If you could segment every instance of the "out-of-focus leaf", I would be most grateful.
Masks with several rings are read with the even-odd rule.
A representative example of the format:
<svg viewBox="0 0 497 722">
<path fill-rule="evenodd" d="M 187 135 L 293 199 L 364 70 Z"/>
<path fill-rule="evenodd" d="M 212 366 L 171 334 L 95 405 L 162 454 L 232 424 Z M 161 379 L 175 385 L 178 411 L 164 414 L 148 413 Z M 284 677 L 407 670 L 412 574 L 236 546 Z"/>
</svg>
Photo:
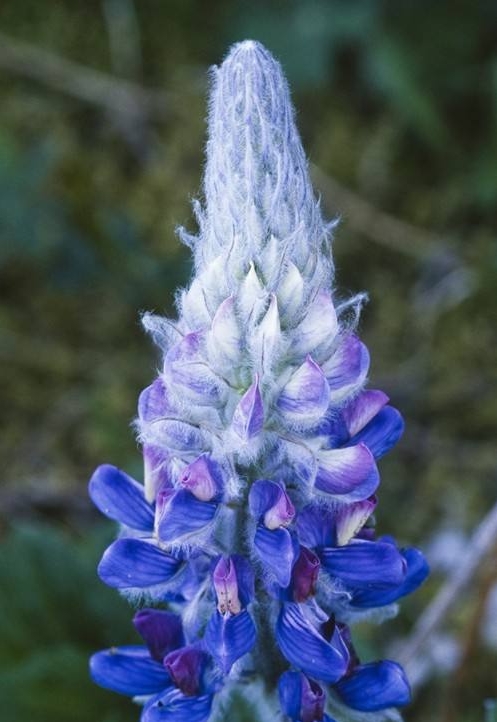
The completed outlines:
<svg viewBox="0 0 497 722">
<path fill-rule="evenodd" d="M 66 533 L 44 525 L 16 527 L 1 541 L 0 572 L 0 702 L 2 722 L 18 722 L 21 718 L 36 722 L 66 722 L 69 718 L 78 722 L 89 720 L 132 720 L 134 710 L 120 700 L 98 689 L 90 680 L 88 674 L 88 658 L 90 653 L 110 646 L 117 641 L 138 642 L 130 621 L 131 611 L 127 603 L 106 587 L 96 578 L 95 565 L 106 542 L 103 533 L 95 533 L 77 542 Z"/>
</svg>

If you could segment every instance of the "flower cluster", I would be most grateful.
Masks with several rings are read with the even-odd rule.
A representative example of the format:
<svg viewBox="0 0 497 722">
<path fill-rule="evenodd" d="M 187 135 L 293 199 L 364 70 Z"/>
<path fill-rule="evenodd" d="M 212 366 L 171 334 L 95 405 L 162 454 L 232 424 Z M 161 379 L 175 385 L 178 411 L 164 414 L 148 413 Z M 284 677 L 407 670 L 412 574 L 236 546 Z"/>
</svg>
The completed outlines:
<svg viewBox="0 0 497 722">
<path fill-rule="evenodd" d="M 163 365 L 157 379 L 140 395 L 137 426 L 144 457 L 144 485 L 110 464 L 99 467 L 90 481 L 90 495 L 99 510 L 120 524 L 120 536 L 105 552 L 98 569 L 102 581 L 128 595 L 139 607 L 133 622 L 145 645 L 113 648 L 93 655 L 90 669 L 96 683 L 144 703 L 140 722 L 203 722 L 236 685 L 249 691 L 258 676 L 280 696 L 272 713 L 293 721 L 316 722 L 376 712 L 371 719 L 394 718 L 393 708 L 409 702 L 409 686 L 401 666 L 392 661 L 361 663 L 351 641 L 350 625 L 377 610 L 392 614 L 392 604 L 424 581 L 428 565 L 416 549 L 399 549 L 392 538 L 375 536 L 374 517 L 379 479 L 377 460 L 395 444 L 403 432 L 403 419 L 382 391 L 364 389 L 369 363 L 368 350 L 354 333 L 353 319 L 361 298 L 336 306 L 332 292 L 333 266 L 329 249 L 331 226 L 324 223 L 311 186 L 286 82 L 277 62 L 259 43 L 248 41 L 235 45 L 221 66 L 214 71 L 204 187 L 205 205 L 195 205 L 200 230 L 196 237 L 181 231 L 182 239 L 193 249 L 196 276 L 180 297 L 177 322 L 146 314 L 143 322 L 163 351 Z"/>
</svg>

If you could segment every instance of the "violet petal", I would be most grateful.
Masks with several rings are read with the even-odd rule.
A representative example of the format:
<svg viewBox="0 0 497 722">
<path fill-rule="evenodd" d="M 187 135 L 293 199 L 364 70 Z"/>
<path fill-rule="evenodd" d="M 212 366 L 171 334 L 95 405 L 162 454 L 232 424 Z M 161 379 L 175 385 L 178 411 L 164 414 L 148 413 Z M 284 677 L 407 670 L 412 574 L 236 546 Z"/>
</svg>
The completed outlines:
<svg viewBox="0 0 497 722">
<path fill-rule="evenodd" d="M 231 613 L 236 614 L 240 612 L 242 608 L 242 604 L 239 598 L 237 573 L 235 565 L 231 557 L 225 557 L 223 556 L 219 558 L 212 575 L 214 588 L 216 593 L 218 610 L 222 614 Z"/>
<path fill-rule="evenodd" d="M 349 334 L 343 338 L 333 355 L 322 367 L 327 379 L 331 392 L 332 402 L 341 398 L 341 391 L 350 387 L 357 387 L 363 384 L 367 376 L 369 368 L 369 353 L 365 345 L 353 334 Z"/>
<path fill-rule="evenodd" d="M 335 685 L 335 690 L 346 705 L 354 709 L 366 712 L 370 712 L 393 707 L 404 706 L 410 702 L 410 687 L 402 667 L 393 661 L 385 660 L 356 667 L 352 673 L 341 680 Z"/>
<path fill-rule="evenodd" d="M 318 468 L 315 481 L 315 487 L 340 501 L 348 502 L 364 500 L 371 496 L 379 485 L 379 474 L 372 454 L 364 444 L 357 445 L 340 449 L 322 450 L 317 454 Z"/>
<path fill-rule="evenodd" d="M 286 587 L 290 584 L 292 568 L 295 558 L 295 546 L 290 532 L 284 528 L 270 530 L 259 524 L 254 539 L 254 548 L 264 568 L 274 576 L 281 587 Z"/>
<path fill-rule="evenodd" d="M 228 674 L 233 664 L 252 649 L 256 640 L 256 630 L 253 620 L 246 609 L 237 614 L 228 614 L 224 615 L 216 611 L 209 620 L 204 637 L 204 642 L 207 649 L 219 666 L 224 674 Z"/>
<path fill-rule="evenodd" d="M 144 487 L 122 471 L 112 465 L 106 464 L 98 467 L 91 478 L 89 484 L 89 493 L 92 500 L 99 510 L 108 517 L 134 529 L 142 531 L 152 531 L 154 514 L 152 506 L 144 498 Z"/>
<path fill-rule="evenodd" d="M 205 694 L 197 696 L 190 696 L 184 695 L 178 688 L 172 688 L 167 690 L 162 694 L 157 695 L 149 700 L 144 706 L 142 714 L 139 722 L 207 722 L 210 715 L 213 698 L 212 694 Z"/>
<path fill-rule="evenodd" d="M 193 696 L 198 694 L 200 690 L 202 674 L 207 660 L 207 654 L 197 647 L 193 646 L 187 646 L 175 650 L 169 653 L 164 660 L 164 665 L 175 685 L 184 694 L 188 696 Z"/>
<path fill-rule="evenodd" d="M 199 501 L 211 501 L 218 493 L 222 488 L 222 480 L 220 472 L 217 466 L 208 454 L 202 454 L 190 464 L 184 468 L 180 476 L 179 482 L 181 486 L 193 494 Z"/>
<path fill-rule="evenodd" d="M 291 603 L 283 605 L 276 627 L 276 636 L 278 644 L 283 654 L 288 661 L 306 674 L 315 679 L 331 683 L 337 682 L 344 674 L 348 665 L 348 653 L 337 630 L 329 642 L 318 632 L 304 616 L 300 604 Z"/>
<path fill-rule="evenodd" d="M 280 702 L 283 713 L 291 718 L 293 722 L 318 722 L 324 719 L 325 692 L 316 682 L 309 680 L 302 672 L 288 671 L 281 675 L 278 683 L 278 687 Z"/>
<path fill-rule="evenodd" d="M 158 536 L 161 541 L 171 543 L 201 531 L 212 522 L 217 510 L 217 504 L 213 502 L 200 501 L 191 493 L 185 489 L 181 489 L 171 495 L 160 514 L 156 527 Z"/>
<path fill-rule="evenodd" d="M 109 586 L 120 589 L 135 588 L 143 588 L 166 582 L 174 576 L 182 563 L 178 559 L 164 552 L 152 543 L 133 538 L 121 538 L 110 545 L 104 553 L 98 567 L 98 573 L 101 579 Z"/>
<path fill-rule="evenodd" d="M 167 653 L 183 645 L 184 640 L 181 617 L 179 615 L 166 611 L 157 609 L 143 608 L 134 615 L 133 622 L 136 629 L 145 642 L 153 659 L 161 662 Z"/>
<path fill-rule="evenodd" d="M 345 546 L 333 548 L 325 548 L 319 553 L 323 567 L 331 576 L 339 578 L 345 585 L 353 589 L 386 588 L 400 584 L 404 581 L 406 574 L 406 565 L 404 559 L 396 547 L 384 542 L 375 542 L 360 540 L 354 540 Z"/>
<path fill-rule="evenodd" d="M 398 441 L 402 435 L 404 430 L 404 421 L 399 411 L 392 406 L 386 406 L 360 431 L 350 440 L 349 444 L 363 443 L 368 447 L 375 458 L 380 458 L 390 450 Z"/>
<path fill-rule="evenodd" d="M 262 398 L 259 387 L 259 380 L 257 375 L 255 380 L 241 398 L 235 409 L 232 421 L 232 427 L 234 431 L 243 441 L 248 441 L 262 431 L 264 420 L 264 412 Z"/>
<path fill-rule="evenodd" d="M 171 412 L 172 408 L 163 379 L 159 377 L 150 385 L 143 390 L 139 396 L 138 411 L 140 420 L 146 422 L 152 422 L 167 415 Z"/>
<path fill-rule="evenodd" d="M 260 521 L 266 512 L 276 504 L 281 496 L 282 488 L 279 484 L 273 481 L 264 479 L 259 479 L 252 484 L 250 489 L 248 499 L 250 512 L 255 520 Z"/>
<path fill-rule="evenodd" d="M 301 545 L 299 555 L 295 562 L 292 572 L 292 593 L 294 602 L 303 602 L 315 594 L 316 587 L 320 566 L 320 561 L 317 555 L 305 547 Z"/>
<path fill-rule="evenodd" d="M 181 391 L 200 404 L 210 405 L 218 402 L 221 397 L 221 382 L 209 367 L 205 359 L 205 333 L 201 331 L 196 331 L 186 335 L 181 341 L 170 348 L 166 355 L 164 363 L 164 373 L 168 380 L 176 387 L 180 387 Z"/>
<path fill-rule="evenodd" d="M 363 391 L 353 398 L 342 410 L 341 414 L 346 426 L 349 436 L 352 437 L 363 429 L 389 401 L 388 396 L 380 390 L 368 389 Z"/>
<path fill-rule="evenodd" d="M 336 513 L 333 511 L 321 505 L 309 504 L 302 509 L 298 514 L 296 520 L 297 529 L 300 541 L 304 546 L 312 548 L 318 548 L 336 545 Z"/>
<path fill-rule="evenodd" d="M 351 603 L 353 606 L 361 608 L 372 608 L 384 606 L 392 603 L 404 596 L 411 593 L 423 583 L 429 574 L 429 567 L 423 555 L 418 549 L 413 548 L 409 548 L 401 551 L 407 566 L 405 577 L 401 584 L 396 587 L 388 589 L 365 589 L 354 591 Z"/>
<path fill-rule="evenodd" d="M 303 427 L 307 428 L 316 424 L 323 416 L 328 408 L 330 397 L 330 389 L 325 376 L 318 364 L 308 355 L 303 363 L 293 374 L 282 390 L 277 402 L 277 406 L 284 420 L 291 426 Z"/>
<path fill-rule="evenodd" d="M 103 687 L 118 693 L 130 696 L 154 694 L 171 684 L 170 678 L 162 664 L 152 659 L 147 648 L 139 646 L 123 646 L 101 651 L 94 654 L 90 660 L 90 674 L 94 682 Z"/>
</svg>

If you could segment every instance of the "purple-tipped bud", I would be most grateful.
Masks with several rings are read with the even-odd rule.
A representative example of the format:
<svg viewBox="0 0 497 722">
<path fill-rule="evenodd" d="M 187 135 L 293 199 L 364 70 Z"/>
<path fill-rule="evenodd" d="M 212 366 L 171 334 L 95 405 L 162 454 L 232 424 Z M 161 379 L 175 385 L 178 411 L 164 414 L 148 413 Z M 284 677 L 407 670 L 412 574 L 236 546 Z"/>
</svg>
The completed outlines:
<svg viewBox="0 0 497 722">
<path fill-rule="evenodd" d="M 259 378 L 257 374 L 255 380 L 240 400 L 235 410 L 232 421 L 232 428 L 240 439 L 246 442 L 258 434 L 262 431 L 264 420 L 264 411 L 262 398 L 259 386 Z"/>
<path fill-rule="evenodd" d="M 165 358 L 164 367 L 164 374 L 175 389 L 178 385 L 184 394 L 190 399 L 201 405 L 217 405 L 222 397 L 221 382 L 209 367 L 205 359 L 205 332 L 197 331 L 188 334 L 178 343 L 171 347 Z"/>
<path fill-rule="evenodd" d="M 198 499 L 202 501 L 211 501 L 218 493 L 218 486 L 215 477 L 214 465 L 206 454 L 202 454 L 193 462 L 184 469 L 180 477 L 180 482 L 181 486 L 189 491 Z"/>
<path fill-rule="evenodd" d="M 346 405 L 342 412 L 343 417 L 350 438 L 361 431 L 380 411 L 389 402 L 389 398 L 383 391 L 372 389 L 368 389 L 354 398 L 352 402 Z"/>
<path fill-rule="evenodd" d="M 347 334 L 341 339 L 333 353 L 322 365 L 330 387 L 334 403 L 340 403 L 345 399 L 350 396 L 364 384 L 369 368 L 369 353 L 365 345 L 353 334 Z"/>
<path fill-rule="evenodd" d="M 229 614 L 237 614 L 243 609 L 239 598 L 238 585 L 235 565 L 231 557 L 221 557 L 216 566 L 213 573 L 213 582 L 218 602 L 217 606 L 218 610 L 222 615 Z"/>
<path fill-rule="evenodd" d="M 176 451 L 181 451 L 199 449 L 199 452 L 204 446 L 204 436 L 198 427 L 182 419 L 177 407 L 171 398 L 171 394 L 166 386 L 163 378 L 159 378 L 141 392 L 138 405 L 139 424 L 141 439 L 144 444 L 149 444 Z"/>
<path fill-rule="evenodd" d="M 320 561 L 316 554 L 306 547 L 301 546 L 299 555 L 292 569 L 292 588 L 294 601 L 299 602 L 303 602 L 311 596 L 315 595 L 320 566 Z"/>
<path fill-rule="evenodd" d="M 297 329 L 295 336 L 295 342 L 292 348 L 292 352 L 296 355 L 301 355 L 314 354 L 315 350 L 322 348 L 326 351 L 332 347 L 338 332 L 338 321 L 334 305 L 331 296 L 327 291 L 321 290 L 316 297 L 308 309 L 305 316 Z"/>
<path fill-rule="evenodd" d="M 291 426 L 309 428 L 316 424 L 324 416 L 330 401 L 330 389 L 325 376 L 318 364 L 308 355 L 305 361 L 293 374 L 284 387 L 277 401 L 277 405 L 284 420 Z"/>
<path fill-rule="evenodd" d="M 164 665 L 176 687 L 187 696 L 193 696 L 198 694 L 200 690 L 202 674 L 207 660 L 206 653 L 194 646 L 187 646 L 169 653 L 164 660 Z"/>
<path fill-rule="evenodd" d="M 263 521 L 265 527 L 271 530 L 277 529 L 280 527 L 285 527 L 290 525 L 295 516 L 295 508 L 288 495 L 285 490 L 280 487 L 280 491 L 277 500 L 274 505 L 269 508 L 264 514 Z"/>
<path fill-rule="evenodd" d="M 143 390 L 140 394 L 138 404 L 138 411 L 140 422 L 152 422 L 164 417 L 171 413 L 172 405 L 163 380 L 162 378 L 157 378 L 154 382 Z"/>
</svg>

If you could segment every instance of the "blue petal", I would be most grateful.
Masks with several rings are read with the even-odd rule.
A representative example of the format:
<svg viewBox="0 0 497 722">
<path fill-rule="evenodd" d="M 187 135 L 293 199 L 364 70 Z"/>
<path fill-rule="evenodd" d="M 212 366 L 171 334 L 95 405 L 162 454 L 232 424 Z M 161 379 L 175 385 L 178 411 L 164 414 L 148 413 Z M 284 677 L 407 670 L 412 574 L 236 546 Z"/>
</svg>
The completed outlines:
<svg viewBox="0 0 497 722">
<path fill-rule="evenodd" d="M 186 490 L 178 490 L 167 504 L 161 517 L 157 528 L 157 532 L 160 540 L 166 542 L 172 542 L 182 537 L 198 532 L 213 521 L 217 508 L 217 503 L 198 500 L 192 493 Z"/>
<path fill-rule="evenodd" d="M 379 458 L 388 452 L 398 441 L 402 435 L 404 430 L 404 421 L 399 411 L 392 406 L 386 406 L 359 432 L 350 440 L 349 444 L 352 445 L 362 442 L 368 447 L 375 458 Z"/>
<path fill-rule="evenodd" d="M 346 405 L 341 411 L 340 418 L 347 430 L 347 437 L 353 437 L 363 429 L 381 410 L 389 402 L 389 398 L 383 391 L 372 389 L 368 389 L 361 392 L 350 401 Z"/>
<path fill-rule="evenodd" d="M 276 635 L 278 644 L 285 658 L 292 664 L 313 679 L 334 683 L 344 675 L 348 665 L 349 656 L 338 632 L 336 630 L 331 642 L 326 641 L 318 632 L 305 618 L 299 604 L 291 603 L 283 605 L 276 627 Z"/>
<path fill-rule="evenodd" d="M 204 437 L 201 430 L 196 425 L 175 417 L 169 417 L 160 419 L 155 422 L 155 434 L 159 443 L 168 448 L 177 452 L 184 452 L 201 453 L 205 444 Z"/>
<path fill-rule="evenodd" d="M 165 694 L 158 695 L 147 702 L 141 715 L 140 722 L 205 722 L 208 718 L 210 714 L 212 703 L 212 695 L 193 696 L 186 696 L 179 689 L 173 688 L 166 691 Z"/>
<path fill-rule="evenodd" d="M 152 659 L 146 647 L 132 646 L 125 646 L 98 652 L 90 658 L 90 673 L 93 680 L 102 687 L 129 696 L 154 694 L 164 689 L 171 684 L 170 678 L 162 664 Z"/>
<path fill-rule="evenodd" d="M 142 421 L 151 422 L 168 415 L 171 411 L 171 406 L 163 380 L 159 377 L 149 386 L 144 389 L 139 396 L 138 407 L 139 416 Z"/>
<path fill-rule="evenodd" d="M 256 640 L 256 631 L 254 622 L 246 609 L 235 615 L 222 615 L 217 611 L 211 616 L 204 635 L 204 642 L 208 651 L 216 661 L 225 675 L 229 672 L 233 664 L 241 657 L 252 649 Z"/>
<path fill-rule="evenodd" d="M 205 331 L 195 331 L 186 335 L 169 349 L 165 357 L 164 366 L 164 373 L 166 377 L 180 394 L 186 395 L 195 402 L 202 405 L 216 404 L 221 398 L 220 380 L 211 370 L 205 360 Z"/>
<path fill-rule="evenodd" d="M 348 442 L 350 438 L 350 434 L 348 430 L 342 413 L 331 416 L 325 416 L 316 428 L 315 431 L 315 436 L 326 437 L 326 448 L 336 448 L 340 447 Z"/>
<path fill-rule="evenodd" d="M 98 573 L 101 579 L 109 586 L 120 589 L 133 588 L 143 588 L 163 583 L 171 579 L 178 570 L 181 563 L 178 559 L 164 552 L 151 543 L 142 540 L 131 538 L 122 538 L 111 544 L 105 552 L 98 567 Z"/>
<path fill-rule="evenodd" d="M 303 674 L 299 672 L 288 671 L 281 675 L 278 684 L 278 688 L 280 703 L 283 713 L 291 718 L 293 722 L 316 722 L 319 720 L 324 720 L 329 722 L 330 718 L 324 715 L 324 707 L 326 703 L 326 696 L 322 688 L 314 681 L 310 680 Z"/>
<path fill-rule="evenodd" d="M 336 545 L 336 531 L 335 527 L 336 523 L 334 512 L 322 506 L 310 504 L 301 510 L 297 516 L 296 522 L 300 541 L 304 546 L 311 548 L 317 548 Z"/>
<path fill-rule="evenodd" d="M 266 512 L 278 502 L 282 492 L 282 487 L 274 481 L 262 479 L 254 481 L 250 489 L 248 501 L 251 515 L 258 521 Z"/>
<path fill-rule="evenodd" d="M 353 593 L 351 604 L 357 607 L 365 608 L 385 606 L 410 593 L 419 587 L 425 580 L 429 573 L 429 567 L 422 553 L 414 547 L 401 551 L 407 565 L 407 570 L 406 575 L 402 583 L 392 589 L 380 590 L 382 589 L 363 589 Z"/>
<path fill-rule="evenodd" d="M 336 684 L 335 689 L 345 704 L 354 709 L 366 712 L 370 712 L 408 704 L 410 700 L 410 690 L 408 681 L 402 668 L 397 663 L 387 660 L 359 666 L 348 676 Z"/>
<path fill-rule="evenodd" d="M 323 364 L 323 370 L 327 378 L 332 393 L 331 396 L 332 401 L 338 397 L 337 392 L 345 387 L 356 386 L 362 383 L 366 378 L 369 367 L 369 353 L 365 345 L 353 334 L 348 334 L 342 341 L 329 361 Z"/>
<path fill-rule="evenodd" d="M 321 551 L 320 555 L 323 567 L 330 575 L 338 578 L 347 586 L 353 589 L 367 589 L 373 586 L 377 588 L 383 588 L 401 584 L 405 580 L 406 570 L 405 561 L 398 549 L 391 544 L 383 542 L 359 540 L 357 539 L 342 547 L 326 548 Z"/>
<path fill-rule="evenodd" d="M 297 528 L 301 544 L 312 549 L 329 546 L 334 546 L 336 542 L 335 515 L 333 511 L 323 506 L 318 506 L 314 504 L 308 504 L 297 515 Z"/>
<path fill-rule="evenodd" d="M 264 421 L 264 408 L 259 386 L 259 379 L 257 375 L 253 383 L 241 398 L 236 407 L 233 416 L 231 424 L 234 431 L 243 441 L 247 441 L 259 434 L 263 427 Z"/>
<path fill-rule="evenodd" d="M 315 487 L 339 501 L 347 502 L 360 501 L 368 498 L 374 493 L 379 483 L 379 474 L 373 456 L 367 447 L 361 443 L 356 445 L 337 449 L 322 450 L 317 454 L 318 468 L 315 481 Z"/>
<path fill-rule="evenodd" d="M 308 428 L 315 425 L 323 416 L 328 408 L 330 397 L 330 390 L 325 375 L 317 363 L 308 355 L 305 361 L 294 373 L 282 390 L 276 404 L 284 421 L 290 425 L 299 428 Z"/>
<path fill-rule="evenodd" d="M 89 493 L 92 500 L 99 510 L 108 517 L 134 529 L 142 531 L 153 531 L 154 513 L 152 507 L 144 498 L 144 488 L 129 476 L 114 466 L 106 464 L 98 467 L 91 478 L 89 484 Z"/>
<path fill-rule="evenodd" d="M 254 539 L 254 543 L 256 551 L 264 567 L 274 576 L 281 587 L 287 587 L 290 583 L 293 564 L 295 560 L 295 546 L 290 532 L 285 528 L 270 530 L 259 524 Z"/>
<path fill-rule="evenodd" d="M 283 713 L 288 716 L 293 720 L 298 720 L 300 717 L 302 693 L 302 676 L 300 672 L 292 671 L 286 671 L 280 677 L 278 683 L 279 700 Z"/>
</svg>

